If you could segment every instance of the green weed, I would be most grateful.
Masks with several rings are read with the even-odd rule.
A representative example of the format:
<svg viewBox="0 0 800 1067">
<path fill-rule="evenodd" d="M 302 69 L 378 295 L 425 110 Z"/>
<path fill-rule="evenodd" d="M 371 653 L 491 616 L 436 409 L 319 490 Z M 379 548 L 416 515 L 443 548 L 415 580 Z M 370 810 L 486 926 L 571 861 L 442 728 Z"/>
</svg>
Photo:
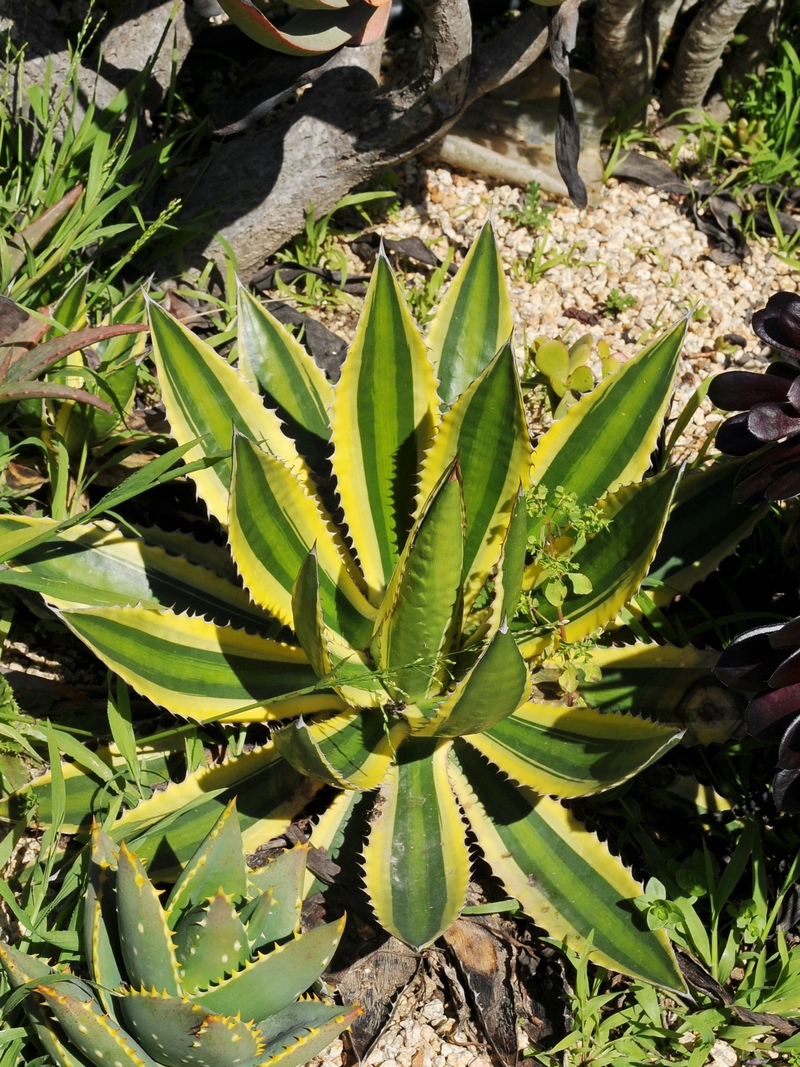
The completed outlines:
<svg viewBox="0 0 800 1067">
<path fill-rule="evenodd" d="M 59 93 L 54 91 L 50 64 L 46 68 L 43 84 L 16 91 L 15 85 L 23 85 L 24 51 L 15 54 L 7 37 L 4 83 L 0 97 L 0 171 L 4 176 L 0 201 L 0 288 L 14 300 L 40 306 L 54 302 L 72 278 L 88 264 L 104 260 L 106 268 L 95 272 L 90 305 L 110 288 L 117 275 L 144 246 L 150 243 L 181 207 L 175 201 L 151 223 L 144 219 L 136 204 L 159 177 L 188 147 L 195 134 L 179 128 L 166 113 L 160 141 L 141 149 L 135 148 L 140 98 L 149 78 L 149 65 L 102 110 L 91 100 L 79 122 L 77 105 L 81 92 L 77 70 L 91 44 L 91 12 L 72 51 L 69 75 Z"/>
<path fill-rule="evenodd" d="M 274 277 L 280 292 L 302 306 L 313 307 L 342 304 L 359 307 L 359 302 L 344 291 L 348 273 L 348 263 L 339 241 L 353 235 L 335 226 L 334 219 L 336 213 L 346 208 L 356 208 L 368 224 L 372 221 L 363 209 L 364 204 L 374 200 L 393 198 L 396 194 L 390 191 L 366 191 L 345 196 L 328 212 L 316 219 L 313 205 L 309 203 L 306 213 L 304 231 L 276 253 L 275 259 L 280 263 L 298 267 L 319 268 L 338 274 L 338 281 L 334 284 L 310 270 L 289 284 L 282 281 L 278 271 Z"/>
<path fill-rule="evenodd" d="M 618 288 L 612 288 L 600 306 L 605 314 L 615 318 L 622 312 L 636 306 L 637 302 L 636 298 L 630 294 L 622 295 Z"/>
<path fill-rule="evenodd" d="M 505 209 L 500 213 L 501 217 L 509 219 L 514 226 L 535 230 L 546 224 L 549 217 L 555 209 L 552 205 L 543 204 L 541 188 L 538 182 L 532 180 L 526 188 L 525 196 L 520 206 Z"/>
</svg>

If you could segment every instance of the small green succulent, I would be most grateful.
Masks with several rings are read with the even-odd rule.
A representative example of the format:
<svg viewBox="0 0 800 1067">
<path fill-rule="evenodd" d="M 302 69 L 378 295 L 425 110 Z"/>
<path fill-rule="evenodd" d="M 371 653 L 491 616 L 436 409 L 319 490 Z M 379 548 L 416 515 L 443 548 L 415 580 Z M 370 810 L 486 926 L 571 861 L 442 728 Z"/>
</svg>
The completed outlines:
<svg viewBox="0 0 800 1067">
<path fill-rule="evenodd" d="M 357 1006 L 342 1007 L 318 998 L 300 996 L 317 980 L 334 953 L 345 919 L 299 934 L 299 920 L 307 847 L 290 849 L 257 870 L 248 870 L 234 804 L 229 804 L 172 888 L 164 907 L 139 858 L 99 829 L 94 830 L 88 887 L 85 894 L 84 945 L 92 981 L 81 980 L 9 945 L 0 945 L 0 963 L 13 987 L 31 986 L 23 1005 L 37 1037 L 55 1063 L 67 1067 L 168 1067 L 232 1065 L 239 1067 L 291 1067 L 305 1062 L 335 1038 L 359 1013 Z"/>
</svg>

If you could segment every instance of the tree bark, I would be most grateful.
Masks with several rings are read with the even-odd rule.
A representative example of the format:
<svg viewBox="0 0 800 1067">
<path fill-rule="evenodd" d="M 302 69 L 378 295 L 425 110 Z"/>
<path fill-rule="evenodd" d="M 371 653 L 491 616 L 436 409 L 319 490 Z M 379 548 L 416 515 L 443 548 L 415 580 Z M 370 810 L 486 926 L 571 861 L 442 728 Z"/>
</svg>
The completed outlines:
<svg viewBox="0 0 800 1067">
<path fill-rule="evenodd" d="M 784 8 L 784 0 L 762 0 L 747 13 L 737 30 L 746 37 L 744 43 L 733 48 L 725 63 L 725 74 L 732 84 L 743 83 L 748 73 L 762 73 L 774 55 L 778 29 Z"/>
<path fill-rule="evenodd" d="M 643 109 L 648 99 L 652 81 L 644 35 L 644 0 L 598 0 L 593 26 L 597 73 L 606 106 L 612 114 L 622 108 Z"/>
<path fill-rule="evenodd" d="M 7 64 L 10 90 L 8 104 L 13 114 L 27 116 L 31 113 L 25 90 L 32 86 L 43 87 L 49 81 L 51 100 L 56 101 L 62 90 L 66 90 L 65 105 L 56 117 L 56 135 L 62 137 L 70 121 L 77 130 L 93 98 L 99 109 L 105 108 L 117 93 L 116 87 L 97 72 L 81 64 L 73 67 L 66 37 L 56 29 L 26 0 L 0 0 L 0 34 L 24 54 L 21 69 L 12 62 Z M 66 88 L 75 71 L 80 91 L 74 97 Z M 31 142 L 28 147 L 32 153 L 37 150 L 36 144 Z"/>
<path fill-rule="evenodd" d="M 110 29 L 102 42 L 102 74 L 121 90 L 147 65 L 159 44 L 163 41 L 154 62 L 144 101 L 146 109 L 152 112 L 160 105 L 170 85 L 173 63 L 178 71 L 190 49 L 201 18 L 186 4 L 181 4 L 177 10 L 174 0 L 138 0 L 125 6 L 125 19 Z"/>
<path fill-rule="evenodd" d="M 700 108 L 716 72 L 720 65 L 723 51 L 746 13 L 753 5 L 754 0 L 706 0 L 687 29 L 680 44 L 673 71 L 662 94 L 662 113 L 665 119 L 681 110 Z"/>
<path fill-rule="evenodd" d="M 499 85 L 534 61 L 547 47 L 547 16 L 534 6 L 472 56 L 472 26 L 467 0 L 418 0 L 421 23 L 418 64 L 401 86 L 380 90 L 374 76 L 354 61 L 379 54 L 380 45 L 359 49 L 344 49 L 333 66 L 325 71 L 285 117 L 221 143 L 202 172 L 197 168 L 164 191 L 163 202 L 180 195 L 194 214 L 210 213 L 209 225 L 233 248 L 243 278 L 258 270 L 268 256 L 303 228 L 303 212 L 310 201 L 318 215 L 329 211 L 341 197 L 359 183 L 412 156 L 443 135 L 456 122 L 470 102 Z M 220 241 L 202 236 L 187 249 L 188 259 L 212 256 L 220 262 L 224 255 Z"/>
</svg>

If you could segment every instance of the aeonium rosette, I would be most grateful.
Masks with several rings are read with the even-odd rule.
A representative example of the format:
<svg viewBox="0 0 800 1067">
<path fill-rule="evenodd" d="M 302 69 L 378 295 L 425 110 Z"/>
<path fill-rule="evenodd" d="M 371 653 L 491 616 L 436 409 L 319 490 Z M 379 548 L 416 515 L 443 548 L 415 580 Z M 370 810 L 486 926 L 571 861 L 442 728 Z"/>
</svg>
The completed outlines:
<svg viewBox="0 0 800 1067">
<path fill-rule="evenodd" d="M 758 453 L 742 470 L 735 492 L 735 499 L 742 503 L 791 498 L 800 494 L 800 337 L 800 296 L 784 291 L 773 295 L 764 308 L 754 314 L 752 324 L 758 337 L 787 356 L 772 363 L 765 374 L 747 371 L 733 371 L 719 375 L 710 384 L 708 395 L 714 404 L 724 410 L 739 412 L 722 422 L 717 434 L 716 443 L 719 450 L 734 457 Z"/>
<path fill-rule="evenodd" d="M 730 687 L 750 697 L 746 713 L 746 725 L 749 733 L 760 740 L 778 743 L 779 747 L 772 791 L 775 805 L 780 811 L 800 812 L 800 617 L 785 622 L 773 623 L 754 628 L 737 637 L 722 654 L 716 669 L 717 676 Z"/>
</svg>

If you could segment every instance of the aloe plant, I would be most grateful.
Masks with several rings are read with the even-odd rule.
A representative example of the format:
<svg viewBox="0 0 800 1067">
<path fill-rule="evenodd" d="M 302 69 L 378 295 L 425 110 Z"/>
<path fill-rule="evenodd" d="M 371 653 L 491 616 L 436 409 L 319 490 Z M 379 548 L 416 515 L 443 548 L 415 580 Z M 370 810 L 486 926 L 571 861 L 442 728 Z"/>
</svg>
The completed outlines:
<svg viewBox="0 0 800 1067">
<path fill-rule="evenodd" d="M 10 305 L 14 307 L 12 328 L 0 334 L 0 406 L 32 398 L 40 399 L 58 398 L 91 405 L 111 415 L 112 409 L 108 402 L 95 392 L 70 384 L 47 379 L 44 375 L 68 356 L 90 346 L 124 334 L 144 331 L 147 327 L 142 324 L 119 322 L 93 327 L 88 326 L 42 340 L 50 328 L 49 324 L 31 316 L 23 309 L 7 299 L 6 315 L 11 316 Z"/>
<path fill-rule="evenodd" d="M 185 1064 L 287 1067 L 302 1063 L 327 1046 L 361 1011 L 302 994 L 317 980 L 334 953 L 344 925 L 343 919 L 304 933 L 298 932 L 307 847 L 298 846 L 255 870 L 248 869 L 234 805 L 229 805 L 176 881 L 163 907 L 139 857 L 94 827 L 82 940 L 91 975 L 89 983 L 5 943 L 0 946 L 0 964 L 14 990 L 28 984 L 24 1007 L 33 1030 L 53 1061 L 64 1067 L 100 1067 L 111 1062 L 122 1067 L 180 1067 Z"/>
<path fill-rule="evenodd" d="M 680 694 L 715 661 L 696 650 L 591 648 L 587 640 L 610 625 L 638 592 L 662 538 L 670 546 L 658 572 L 661 589 L 684 589 L 718 563 L 718 541 L 687 547 L 686 507 L 674 502 L 681 471 L 672 468 L 645 478 L 666 412 L 685 327 L 683 320 L 577 401 L 531 448 L 512 345 L 510 307 L 491 227 L 485 227 L 449 289 L 423 342 L 385 258 L 377 263 L 358 329 L 335 388 L 291 336 L 242 288 L 239 297 L 238 371 L 156 304 L 149 306 L 154 352 L 170 424 L 208 511 L 226 527 L 239 582 L 217 550 L 183 536 L 144 531 L 139 539 L 111 524 L 72 526 L 67 532 L 26 517 L 0 519 L 0 559 L 15 555 L 0 580 L 39 592 L 72 630 L 132 687 L 177 715 L 198 721 L 275 723 L 267 745 L 196 772 L 125 813 L 112 829 L 149 858 L 166 853 L 183 860 L 218 816 L 220 805 L 236 794 L 249 847 L 278 834 L 326 784 L 337 789 L 313 830 L 313 842 L 343 864 L 363 864 L 365 888 L 381 926 L 415 947 L 430 945 L 464 907 L 471 867 L 468 828 L 503 887 L 550 935 L 612 967 L 674 989 L 683 985 L 664 933 L 643 929 L 632 904 L 643 888 L 618 858 L 576 819 L 564 802 L 615 787 L 651 763 L 681 738 Z M 727 543 L 748 523 L 734 510 L 719 517 Z M 602 663 L 613 683 L 604 689 L 585 664 Z M 47 790 L 41 778 L 25 789 L 28 802 Z M 563 692 L 554 696 L 545 684 L 561 679 Z M 703 493 L 700 472 L 689 494 Z"/>
</svg>

